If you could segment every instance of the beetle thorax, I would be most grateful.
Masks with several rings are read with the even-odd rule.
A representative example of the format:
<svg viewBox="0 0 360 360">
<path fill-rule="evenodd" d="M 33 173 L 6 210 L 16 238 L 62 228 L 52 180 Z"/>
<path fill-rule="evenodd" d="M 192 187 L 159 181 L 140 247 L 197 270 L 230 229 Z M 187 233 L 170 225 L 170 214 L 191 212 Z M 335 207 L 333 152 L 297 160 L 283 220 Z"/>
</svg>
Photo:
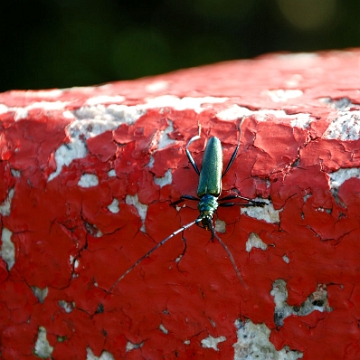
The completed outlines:
<svg viewBox="0 0 360 360">
<path fill-rule="evenodd" d="M 218 206 L 217 197 L 214 196 L 209 194 L 206 194 L 200 198 L 200 200 L 198 204 L 198 209 L 200 213 L 199 218 L 203 219 L 202 224 L 205 229 L 209 228 L 208 222 L 212 220 L 215 211 L 217 210 Z"/>
</svg>

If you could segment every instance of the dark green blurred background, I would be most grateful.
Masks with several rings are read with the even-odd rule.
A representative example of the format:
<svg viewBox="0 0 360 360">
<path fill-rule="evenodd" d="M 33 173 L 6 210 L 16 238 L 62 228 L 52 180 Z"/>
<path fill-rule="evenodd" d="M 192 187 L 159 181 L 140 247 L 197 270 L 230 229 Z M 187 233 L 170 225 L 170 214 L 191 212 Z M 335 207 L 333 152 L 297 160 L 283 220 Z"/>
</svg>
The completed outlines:
<svg viewBox="0 0 360 360">
<path fill-rule="evenodd" d="M 327 49 L 337 49 L 360 46 L 360 0 L 157 0 L 130 1 L 112 0 L 7 0 L 1 5 L 0 66 L 1 70 L 0 91 L 12 89 L 30 89 L 81 86 L 139 77 L 166 72 L 176 69 L 232 59 L 249 58 L 269 52 L 280 51 L 300 52 Z"/>
</svg>

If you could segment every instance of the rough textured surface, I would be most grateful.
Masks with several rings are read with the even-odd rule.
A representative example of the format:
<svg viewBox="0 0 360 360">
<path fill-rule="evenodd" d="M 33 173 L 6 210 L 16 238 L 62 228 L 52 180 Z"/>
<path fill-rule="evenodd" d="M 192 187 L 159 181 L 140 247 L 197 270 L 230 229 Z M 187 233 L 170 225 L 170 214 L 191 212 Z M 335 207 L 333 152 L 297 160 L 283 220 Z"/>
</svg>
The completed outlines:
<svg viewBox="0 0 360 360">
<path fill-rule="evenodd" d="M 0 94 L 0 202 L 1 236 L 0 280 L 0 352 L 3 359 L 53 358 L 58 359 L 231 359 L 356 359 L 360 357 L 359 215 L 360 197 L 360 105 L 360 50 L 317 54 L 271 55 L 249 61 L 238 61 L 185 70 L 156 77 L 104 85 L 99 87 L 38 91 L 13 91 Z M 245 197 L 266 199 L 268 205 L 263 208 L 219 208 L 216 224 L 219 234 L 234 256 L 247 287 L 241 285 L 225 252 L 218 242 L 211 242 L 209 233 L 195 226 L 176 236 L 146 259 L 108 293 L 120 275 L 160 240 L 197 217 L 196 203 L 174 208 L 169 205 L 183 194 L 196 195 L 198 177 L 189 164 L 184 151 L 186 143 L 197 133 L 197 122 L 202 124 L 202 138 L 190 146 L 195 158 L 200 165 L 206 137 L 216 136 L 221 140 L 226 164 L 237 142 L 236 124 L 243 115 L 241 148 L 234 164 L 223 180 L 223 195 L 235 190 Z"/>
</svg>

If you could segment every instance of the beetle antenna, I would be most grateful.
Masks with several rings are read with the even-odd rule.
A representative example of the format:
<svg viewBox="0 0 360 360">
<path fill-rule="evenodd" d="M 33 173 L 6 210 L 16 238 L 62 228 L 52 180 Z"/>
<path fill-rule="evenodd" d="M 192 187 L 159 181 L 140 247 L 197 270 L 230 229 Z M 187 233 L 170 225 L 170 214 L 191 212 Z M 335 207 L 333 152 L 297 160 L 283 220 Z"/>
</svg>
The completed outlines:
<svg viewBox="0 0 360 360">
<path fill-rule="evenodd" d="M 238 151 L 240 147 L 241 141 L 241 127 L 244 117 L 242 117 L 239 121 L 238 125 L 238 129 L 237 129 L 239 133 L 238 136 L 238 142 L 236 147 L 226 167 L 224 173 L 223 171 L 222 177 L 224 177 L 229 170 L 233 163 L 236 158 Z"/>
<path fill-rule="evenodd" d="M 194 136 L 191 138 L 186 146 L 186 148 L 187 150 L 189 146 L 192 142 L 197 140 L 201 138 L 201 123 L 198 122 L 198 134 Z"/>
<path fill-rule="evenodd" d="M 129 268 L 121 275 L 111 287 L 108 291 L 108 293 L 111 293 L 112 291 L 123 278 L 127 275 L 138 265 L 147 257 L 157 249 L 163 245 L 169 240 L 176 235 L 184 231 L 194 225 L 202 221 L 202 218 L 194 220 L 194 221 L 183 226 L 158 243 L 158 244 L 151 249 L 144 255 L 140 258 Z"/>
<path fill-rule="evenodd" d="M 237 276 L 242 285 L 247 289 L 248 289 L 248 287 L 246 283 L 244 281 L 236 264 L 233 256 L 230 250 L 220 237 L 217 235 L 215 230 L 211 221 L 209 222 L 210 226 L 210 230 L 212 234 L 212 236 L 216 238 L 222 246 L 227 253 L 229 257 Z"/>
<path fill-rule="evenodd" d="M 198 122 L 198 134 L 192 137 L 189 141 L 186 146 L 185 151 L 190 162 L 197 174 L 200 175 L 200 172 L 189 150 L 189 146 L 192 142 L 200 139 L 201 137 L 201 124 L 202 123 Z"/>
<path fill-rule="evenodd" d="M 237 149 L 239 149 L 241 144 L 242 127 L 242 124 L 244 120 L 245 116 L 241 117 L 239 120 L 237 128 L 238 134 L 238 138 Z"/>
</svg>

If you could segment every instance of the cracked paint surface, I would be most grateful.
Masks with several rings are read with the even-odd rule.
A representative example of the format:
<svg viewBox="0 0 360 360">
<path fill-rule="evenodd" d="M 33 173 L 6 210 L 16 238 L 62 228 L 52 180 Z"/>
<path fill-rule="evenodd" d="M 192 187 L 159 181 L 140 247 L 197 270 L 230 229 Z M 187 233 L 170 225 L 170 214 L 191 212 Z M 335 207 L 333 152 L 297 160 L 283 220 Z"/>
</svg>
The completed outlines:
<svg viewBox="0 0 360 360">
<path fill-rule="evenodd" d="M 275 307 L 275 314 L 274 319 L 277 326 L 284 326 L 284 319 L 291 315 L 301 316 L 305 316 L 310 314 L 315 310 L 322 312 L 328 312 L 332 311 L 329 305 L 327 295 L 326 286 L 318 284 L 316 291 L 309 295 L 308 297 L 301 305 L 291 306 L 287 304 L 288 293 L 286 288 L 286 284 L 284 280 L 281 279 L 274 282 L 272 291 L 269 293 L 274 297 Z"/>
<path fill-rule="evenodd" d="M 45 359 L 50 358 L 54 349 L 53 348 L 49 343 L 46 337 L 46 329 L 43 327 L 39 327 L 38 337 L 37 338 L 34 351 L 35 355 L 37 355 L 39 358 L 43 358 Z"/>
<path fill-rule="evenodd" d="M 358 359 L 360 355 L 359 219 L 360 167 L 359 116 L 360 50 L 332 53 L 265 56 L 251 61 L 237 61 L 185 70 L 150 78 L 115 83 L 97 87 L 42 91 L 13 91 L 0 94 L 0 235 L 0 352 L 3 359 L 35 359 L 39 357 L 59 359 L 241 359 L 257 352 L 257 344 L 264 344 L 264 349 L 280 359 Z M 219 207 L 215 224 L 220 236 L 230 249 L 247 287 L 240 285 L 229 258 L 219 243 L 210 241 L 209 232 L 194 226 L 171 239 L 135 268 L 109 292 L 116 280 L 137 260 L 160 241 L 198 216 L 195 202 L 188 201 L 174 208 L 170 204 L 184 194 L 195 196 L 198 178 L 185 156 L 185 145 L 196 134 L 198 121 L 202 126 L 201 140 L 192 143 L 190 149 L 200 167 L 206 139 L 216 135 L 222 142 L 225 164 L 229 161 L 237 140 L 237 119 L 243 116 L 241 147 L 232 167 L 223 179 L 223 197 L 234 191 L 245 197 L 267 200 L 264 208 Z M 245 342 L 244 335 L 252 335 L 251 342 Z"/>
<path fill-rule="evenodd" d="M 259 359 L 266 360 L 295 360 L 303 358 L 303 354 L 295 350 L 291 350 L 286 346 L 278 351 L 270 341 L 269 338 L 271 331 L 265 324 L 254 324 L 249 320 L 244 321 L 236 320 L 235 325 L 237 329 L 237 342 L 233 345 L 234 347 L 235 355 L 234 360 L 255 360 Z"/>
</svg>

